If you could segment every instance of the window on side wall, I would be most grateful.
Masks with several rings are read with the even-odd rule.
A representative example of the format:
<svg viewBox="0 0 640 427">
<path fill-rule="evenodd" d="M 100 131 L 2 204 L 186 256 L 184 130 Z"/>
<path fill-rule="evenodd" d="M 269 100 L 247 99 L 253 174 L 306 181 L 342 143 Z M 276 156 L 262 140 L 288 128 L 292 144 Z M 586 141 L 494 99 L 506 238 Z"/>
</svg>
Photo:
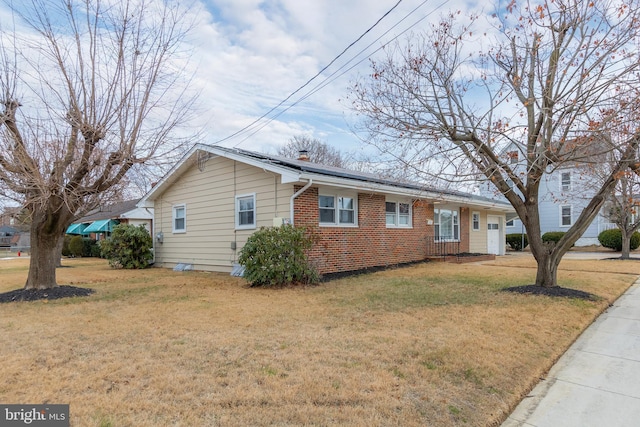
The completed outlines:
<svg viewBox="0 0 640 427">
<path fill-rule="evenodd" d="M 478 212 L 473 212 L 472 215 L 472 230 L 475 231 L 479 231 L 480 229 L 480 213 Z"/>
<path fill-rule="evenodd" d="M 572 207 L 568 205 L 565 205 L 560 207 L 560 214 L 561 218 L 560 223 L 561 226 L 571 226 L 572 224 Z"/>
<path fill-rule="evenodd" d="M 407 201 L 404 202 L 400 201 L 391 201 L 387 200 L 385 204 L 385 210 L 386 226 L 391 228 L 396 227 L 411 227 L 412 223 L 411 219 L 412 215 L 412 205 Z"/>
<path fill-rule="evenodd" d="M 355 195 L 346 195 L 338 194 L 334 195 L 324 194 L 320 194 L 318 198 L 319 220 L 320 225 L 353 226 L 357 225 L 357 200 Z"/>
<path fill-rule="evenodd" d="M 186 204 L 181 204 L 179 205 L 174 205 L 172 208 L 172 233 L 186 233 Z"/>
<path fill-rule="evenodd" d="M 242 195 L 236 196 L 236 212 L 235 216 L 236 220 L 236 229 L 251 229 L 256 227 L 256 198 L 255 194 L 250 194 L 248 195 Z"/>
<path fill-rule="evenodd" d="M 435 240 L 459 240 L 459 219 L 458 210 L 444 209 L 435 209 L 434 212 Z"/>
<path fill-rule="evenodd" d="M 571 189 L 571 173 L 569 172 L 562 172 L 561 175 L 561 191 L 570 191 Z"/>
</svg>

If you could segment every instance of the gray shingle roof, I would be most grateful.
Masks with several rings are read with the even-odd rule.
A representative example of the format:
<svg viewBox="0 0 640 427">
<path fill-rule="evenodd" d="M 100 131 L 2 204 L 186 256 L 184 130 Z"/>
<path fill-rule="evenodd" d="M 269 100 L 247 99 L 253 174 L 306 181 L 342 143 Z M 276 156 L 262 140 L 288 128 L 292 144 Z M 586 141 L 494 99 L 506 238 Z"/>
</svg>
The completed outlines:
<svg viewBox="0 0 640 427">
<path fill-rule="evenodd" d="M 117 219 L 127 212 L 136 209 L 136 205 L 139 199 L 136 199 L 103 206 L 97 208 L 90 212 L 85 216 L 73 222 L 76 223 L 84 223 L 107 219 Z"/>
</svg>

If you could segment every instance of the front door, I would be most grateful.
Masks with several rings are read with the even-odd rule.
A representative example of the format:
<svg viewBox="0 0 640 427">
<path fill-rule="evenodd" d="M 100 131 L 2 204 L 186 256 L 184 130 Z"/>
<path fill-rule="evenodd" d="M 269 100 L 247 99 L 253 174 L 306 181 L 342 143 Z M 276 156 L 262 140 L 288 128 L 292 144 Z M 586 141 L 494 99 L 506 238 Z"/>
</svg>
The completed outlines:
<svg viewBox="0 0 640 427">
<path fill-rule="evenodd" d="M 487 221 L 487 250 L 489 254 L 500 255 L 500 217 L 494 216 L 488 216 Z"/>
</svg>

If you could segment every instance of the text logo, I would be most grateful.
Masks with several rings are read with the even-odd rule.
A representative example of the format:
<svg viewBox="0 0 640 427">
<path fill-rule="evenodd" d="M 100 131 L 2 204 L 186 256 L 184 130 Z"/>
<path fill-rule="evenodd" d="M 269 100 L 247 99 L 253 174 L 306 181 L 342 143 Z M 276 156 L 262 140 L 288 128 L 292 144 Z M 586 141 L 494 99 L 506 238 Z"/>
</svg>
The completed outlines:
<svg viewBox="0 0 640 427">
<path fill-rule="evenodd" d="M 42 405 L 28 404 L 22 405 L 16 404 L 6 405 L 0 404 L 0 427 L 28 426 L 41 427 L 69 427 L 69 404 Z"/>
</svg>

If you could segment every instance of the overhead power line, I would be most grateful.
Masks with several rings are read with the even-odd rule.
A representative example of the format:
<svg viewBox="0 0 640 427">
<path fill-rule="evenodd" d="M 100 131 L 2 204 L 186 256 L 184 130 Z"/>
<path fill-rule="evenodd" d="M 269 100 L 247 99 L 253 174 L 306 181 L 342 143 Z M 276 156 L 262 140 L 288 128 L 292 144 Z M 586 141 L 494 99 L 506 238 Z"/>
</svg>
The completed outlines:
<svg viewBox="0 0 640 427">
<path fill-rule="evenodd" d="M 318 84 L 303 96 L 290 105 L 280 111 L 261 124 L 250 133 L 233 146 L 236 147 L 257 133 L 287 111 L 301 102 L 305 100 L 331 83 L 356 67 L 366 60 L 371 55 L 381 50 L 385 46 L 380 46 L 367 56 L 357 61 L 356 63 L 345 69 L 354 60 L 408 18 L 426 3 L 430 0 L 426 0 L 419 5 L 406 15 L 399 21 L 364 48 L 348 61 Z M 448 0 L 444 0 L 438 6 L 392 38 L 391 37 L 390 42 L 395 40 L 426 19 L 436 11 L 446 4 Z M 267 117 L 266 115 L 253 122 L 255 123 Z M 247 132 L 250 131 L 245 128 Z"/>
<path fill-rule="evenodd" d="M 402 0 L 398 0 L 396 4 L 390 9 L 371 26 L 354 41 L 351 43 L 328 64 L 324 67 L 315 75 L 279 103 L 257 119 L 248 125 L 236 132 L 222 139 L 215 142 L 214 144 L 220 143 L 236 136 L 244 132 L 266 117 L 282 105 L 307 86 L 318 77 L 340 58 L 352 47 L 362 39 L 367 34 L 372 30 L 386 17 L 394 10 L 398 7 Z"/>
<path fill-rule="evenodd" d="M 398 0 L 396 4 L 383 15 L 378 20 L 317 73 L 306 82 L 295 90 L 275 106 L 246 126 L 230 135 L 213 143 L 218 144 L 248 132 L 248 134 L 233 146 L 237 146 L 249 138 L 257 133 L 281 115 L 290 109 L 325 87 L 337 79 L 353 69 L 364 61 L 372 54 L 382 49 L 382 45 L 366 56 L 347 68 L 347 66 L 368 50 L 372 46 L 407 19 L 430 0 L 425 0 L 408 13 L 391 27 L 350 59 L 344 64 L 294 102 L 272 115 L 277 110 L 298 93 L 308 86 L 315 80 L 339 59 L 345 55 L 347 51 L 360 41 L 377 26 L 385 18 L 394 10 L 398 7 L 402 0 Z M 430 12 L 413 23 L 391 39 L 391 41 L 395 40 L 417 25 L 446 4 L 447 0 L 444 0 Z"/>
</svg>

